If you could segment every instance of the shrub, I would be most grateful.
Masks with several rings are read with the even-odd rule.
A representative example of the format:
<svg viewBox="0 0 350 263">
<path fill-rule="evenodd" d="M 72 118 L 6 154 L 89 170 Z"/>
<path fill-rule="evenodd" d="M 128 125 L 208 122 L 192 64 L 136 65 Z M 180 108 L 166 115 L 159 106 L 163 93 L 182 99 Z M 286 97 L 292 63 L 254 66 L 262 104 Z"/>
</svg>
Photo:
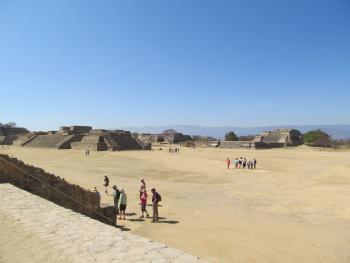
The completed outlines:
<svg viewBox="0 0 350 263">
<path fill-rule="evenodd" d="M 238 140 L 238 136 L 232 131 L 228 132 L 225 136 L 225 140 L 228 141 L 236 141 Z"/>
<path fill-rule="evenodd" d="M 330 147 L 331 145 L 331 136 L 326 133 L 318 129 L 319 130 L 313 130 L 308 132 L 303 136 L 303 140 L 306 145 L 316 147 Z"/>
<path fill-rule="evenodd" d="M 187 141 L 185 141 L 184 146 L 187 147 L 195 147 L 195 143 L 193 141 L 189 140 Z"/>
</svg>

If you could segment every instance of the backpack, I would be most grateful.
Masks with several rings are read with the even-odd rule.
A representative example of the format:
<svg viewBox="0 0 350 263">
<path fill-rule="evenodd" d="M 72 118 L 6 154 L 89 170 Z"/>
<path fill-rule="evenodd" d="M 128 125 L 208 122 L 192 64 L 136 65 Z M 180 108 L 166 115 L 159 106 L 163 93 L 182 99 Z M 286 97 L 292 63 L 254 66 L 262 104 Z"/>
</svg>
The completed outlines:
<svg viewBox="0 0 350 263">
<path fill-rule="evenodd" d="M 120 197 L 121 193 L 119 189 L 118 188 L 115 198 L 116 199 L 118 200 Z"/>
<path fill-rule="evenodd" d="M 156 193 L 156 196 L 159 202 L 162 201 L 162 198 L 160 194 L 158 193 Z"/>
</svg>

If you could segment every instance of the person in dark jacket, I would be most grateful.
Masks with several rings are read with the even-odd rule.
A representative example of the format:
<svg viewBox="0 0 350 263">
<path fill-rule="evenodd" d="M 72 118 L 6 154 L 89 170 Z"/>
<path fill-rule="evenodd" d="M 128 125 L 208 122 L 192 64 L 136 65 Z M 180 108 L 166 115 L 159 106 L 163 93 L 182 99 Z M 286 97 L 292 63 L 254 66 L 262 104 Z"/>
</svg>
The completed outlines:
<svg viewBox="0 0 350 263">
<path fill-rule="evenodd" d="M 159 221 L 158 204 L 161 200 L 161 198 L 159 194 L 154 187 L 153 189 L 152 187 L 151 191 L 153 195 L 152 196 L 153 212 L 153 218 L 152 222 L 154 222 Z"/>
<path fill-rule="evenodd" d="M 109 196 L 113 196 L 114 203 L 116 214 L 119 214 L 118 203 L 119 205 L 119 200 L 121 192 L 120 191 L 117 187 L 118 186 L 114 185 L 112 186 L 113 192 L 113 194 Z"/>
<path fill-rule="evenodd" d="M 106 174 L 104 177 L 104 181 L 103 185 L 105 188 L 105 192 L 107 195 L 108 191 L 109 181 L 109 178 Z"/>
</svg>

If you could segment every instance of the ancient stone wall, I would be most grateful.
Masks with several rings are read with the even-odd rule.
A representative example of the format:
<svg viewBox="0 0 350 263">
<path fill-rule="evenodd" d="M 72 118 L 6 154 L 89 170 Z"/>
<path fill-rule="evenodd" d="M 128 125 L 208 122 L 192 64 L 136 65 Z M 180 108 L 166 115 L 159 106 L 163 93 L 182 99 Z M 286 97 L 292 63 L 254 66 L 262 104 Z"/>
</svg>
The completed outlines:
<svg viewBox="0 0 350 263">
<path fill-rule="evenodd" d="M 142 142 L 138 141 L 137 139 L 133 137 L 129 131 L 125 131 L 118 130 L 114 131 L 110 131 L 106 134 L 104 138 L 109 150 L 114 150 L 112 151 L 121 150 L 139 150 L 144 149 Z"/>
<path fill-rule="evenodd" d="M 179 143 L 187 141 L 192 140 L 192 137 L 189 135 L 185 135 L 181 133 L 175 132 L 168 132 L 170 133 L 155 134 L 151 135 L 152 141 L 155 142 L 165 142 L 170 144 L 175 143 Z M 148 137 L 144 135 L 143 137 L 147 138 Z M 141 136 L 141 140 L 142 142 L 142 138 Z"/>
<path fill-rule="evenodd" d="M 72 149 L 81 150 L 103 151 L 107 150 L 107 145 L 104 141 L 104 137 L 101 135 L 96 135 L 92 134 L 94 135 L 88 135 L 84 136 L 81 142 L 75 142 L 71 143 L 71 145 Z"/>
<path fill-rule="evenodd" d="M 154 140 L 153 136 L 151 135 L 153 134 L 147 133 L 140 133 L 137 138 L 143 143 L 152 143 Z"/>
<path fill-rule="evenodd" d="M 267 131 L 263 132 L 259 135 L 255 137 L 254 141 L 258 142 L 262 142 L 270 145 L 271 148 L 274 147 L 292 146 L 296 146 L 302 144 L 302 135 L 300 131 L 293 129 L 275 129 L 277 130 Z"/>
<path fill-rule="evenodd" d="M 213 144 L 208 146 L 213 147 L 215 147 L 229 149 L 240 149 L 244 148 L 249 149 L 263 149 L 280 148 L 284 147 L 284 144 L 282 143 L 270 143 L 251 141 L 220 141 L 218 145 L 216 146 L 213 142 Z"/>
<path fill-rule="evenodd" d="M 71 184 L 61 178 L 49 173 L 46 173 L 43 169 L 28 165 L 14 158 L 11 158 L 7 155 L 0 154 L 0 183 L 10 183 L 22 189 L 42 197 L 59 205 L 72 210 L 83 214 L 108 224 L 115 225 L 116 220 L 114 211 L 114 207 L 99 208 L 99 201 L 95 193 L 84 189 L 77 185 Z"/>
<path fill-rule="evenodd" d="M 63 135 L 67 135 L 80 134 L 89 133 L 92 129 L 92 127 L 90 126 L 61 126 L 59 131 L 57 132 Z"/>
<path fill-rule="evenodd" d="M 6 136 L 0 136 L 0 145 L 12 145 L 15 140 L 17 140 L 18 136 L 19 135 L 10 135 Z"/>
<path fill-rule="evenodd" d="M 18 137 L 13 143 L 13 145 L 19 146 L 23 146 L 31 141 L 37 137 L 39 135 L 37 135 L 33 133 L 25 133 L 27 134 L 19 135 Z"/>
<path fill-rule="evenodd" d="M 218 145 L 219 148 L 232 149 L 244 148 L 251 149 L 255 149 L 255 143 L 250 141 L 220 141 L 220 143 Z"/>
<path fill-rule="evenodd" d="M 47 148 L 64 149 L 71 149 L 71 143 L 74 142 L 80 142 L 83 137 L 83 135 L 65 135 L 57 133 L 54 134 L 40 135 L 39 135 L 25 144 L 24 146 L 29 147 Z"/>
</svg>

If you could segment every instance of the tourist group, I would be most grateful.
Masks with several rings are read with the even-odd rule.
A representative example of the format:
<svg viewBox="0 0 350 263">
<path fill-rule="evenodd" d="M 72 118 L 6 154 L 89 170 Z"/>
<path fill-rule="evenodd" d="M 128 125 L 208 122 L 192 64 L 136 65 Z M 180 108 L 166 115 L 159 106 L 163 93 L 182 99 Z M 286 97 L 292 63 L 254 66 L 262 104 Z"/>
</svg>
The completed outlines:
<svg viewBox="0 0 350 263">
<path fill-rule="evenodd" d="M 237 169 L 245 168 L 250 169 L 256 169 L 257 164 L 257 160 L 255 158 L 250 160 L 249 160 L 246 158 L 241 157 L 239 158 L 233 158 L 233 160 L 232 162 L 236 170 Z M 227 169 L 230 169 L 231 165 L 231 161 L 230 158 L 228 158 L 226 159 Z"/>
<path fill-rule="evenodd" d="M 127 205 L 127 197 L 126 193 L 124 189 L 120 189 L 120 191 L 116 185 L 112 185 L 113 194 L 108 194 L 108 187 L 110 183 L 109 177 L 105 174 L 103 182 L 103 185 L 105 189 L 105 194 L 113 197 L 114 205 L 117 216 L 119 213 L 119 219 L 125 220 L 125 213 Z M 145 214 L 149 219 L 149 214 L 146 208 L 147 204 L 148 196 L 146 188 L 146 183 L 143 177 L 140 180 L 139 196 L 141 208 L 141 214 L 140 218 L 144 218 Z M 156 222 L 159 221 L 159 216 L 158 211 L 159 203 L 161 200 L 161 195 L 157 192 L 155 188 L 151 188 L 152 198 L 152 203 L 153 211 L 152 222 Z M 95 192 L 99 200 L 101 200 L 101 196 L 96 187 L 92 190 Z"/>
<path fill-rule="evenodd" d="M 169 149 L 169 153 L 179 153 L 180 149 L 178 148 L 174 148 L 170 147 Z"/>
</svg>

